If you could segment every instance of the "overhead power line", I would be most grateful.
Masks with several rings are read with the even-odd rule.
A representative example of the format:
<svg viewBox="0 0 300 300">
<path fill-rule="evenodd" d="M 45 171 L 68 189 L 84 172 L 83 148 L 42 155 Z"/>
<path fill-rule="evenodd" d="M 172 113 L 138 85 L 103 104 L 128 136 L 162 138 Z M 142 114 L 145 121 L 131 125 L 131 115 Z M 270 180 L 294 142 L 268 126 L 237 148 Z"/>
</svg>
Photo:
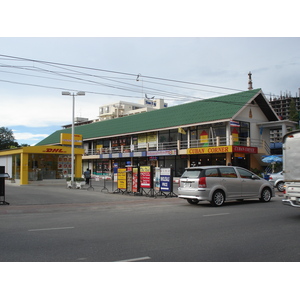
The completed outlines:
<svg viewBox="0 0 300 300">
<path fill-rule="evenodd" d="M 184 102 L 188 101 L 203 100 L 204 98 L 193 95 L 164 90 L 159 88 L 155 88 L 147 85 L 150 84 L 172 87 L 179 89 L 186 89 L 189 91 L 195 91 L 210 92 L 218 94 L 229 94 L 219 91 L 198 90 L 197 86 L 203 86 L 211 88 L 222 89 L 242 92 L 242 90 L 228 88 L 185 81 L 149 76 L 138 74 L 138 75 L 130 73 L 107 70 L 102 69 L 54 62 L 4 55 L 0 55 L 0 59 L 5 60 L 23 62 L 30 62 L 36 64 L 42 64 L 56 69 L 56 70 L 27 65 L 25 66 L 21 66 L 9 64 L 0 64 L 0 67 L 7 68 L 13 68 L 28 72 L 46 73 L 52 76 L 52 77 L 39 76 L 30 74 L 14 73 L 21 76 L 31 76 L 39 78 L 46 78 L 52 80 L 56 80 L 67 81 L 77 83 L 87 84 L 95 86 L 99 85 L 109 88 L 122 90 L 130 93 L 139 94 L 141 93 L 141 87 L 139 84 L 135 84 L 128 82 L 128 79 L 132 82 L 136 82 L 138 78 L 142 85 L 142 90 L 144 94 L 150 94 L 154 93 L 160 95 L 157 97 L 167 97 L 166 101 L 179 101 Z M 0 81 L 10 83 L 52 89 L 64 90 L 71 89 L 65 87 L 47 86 L 43 84 L 25 83 L 25 82 L 9 80 L 0 80 Z M 85 90 L 86 93 L 131 98 L 141 98 L 133 95 L 118 95 L 113 93 L 103 92 L 98 92 Z M 87 70 L 95 72 L 107 72 L 113 74 L 118 74 L 118 77 L 109 76 L 105 76 L 88 72 L 84 72 L 83 70 Z M 85 77 L 92 77 L 98 80 L 93 80 L 92 80 Z M 103 80 L 109 81 L 112 83 L 102 82 L 98 81 Z M 11 74 L 15 72 L 7 72 Z M 73 69 L 75 68 L 80 69 L 80 70 Z M 182 85 L 189 85 L 187 87 Z M 222 102 L 219 100 L 215 102 Z M 126 79 L 126 82 L 122 81 Z M 173 83 L 179 83 L 176 85 Z"/>
<path fill-rule="evenodd" d="M 242 90 L 225 87 L 216 86 L 214 85 L 210 85 L 185 81 L 180 80 L 170 79 L 159 77 L 150 76 L 146 75 L 136 74 L 125 72 L 116 71 L 97 68 L 81 66 L 77 65 L 61 63 L 47 61 L 32 59 L 13 56 L 5 55 L 1 55 L 0 53 L 0 57 L 17 60 L 34 62 L 44 64 L 55 66 L 61 66 L 70 67 L 89 70 L 105 72 L 115 74 L 123 75 L 132 76 L 136 78 L 138 75 L 143 78 L 153 79 L 156 80 L 167 81 L 184 84 L 192 85 L 209 87 L 214 88 L 227 90 L 238 91 L 242 91 Z"/>
</svg>

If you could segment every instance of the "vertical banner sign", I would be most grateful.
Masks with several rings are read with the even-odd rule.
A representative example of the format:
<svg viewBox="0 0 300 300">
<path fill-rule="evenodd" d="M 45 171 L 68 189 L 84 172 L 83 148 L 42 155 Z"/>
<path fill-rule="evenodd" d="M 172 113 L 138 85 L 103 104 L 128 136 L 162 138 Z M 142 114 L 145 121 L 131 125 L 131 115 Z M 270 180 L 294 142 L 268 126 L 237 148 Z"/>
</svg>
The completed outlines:
<svg viewBox="0 0 300 300">
<path fill-rule="evenodd" d="M 232 131 L 233 144 L 235 145 L 239 145 L 239 134 L 236 128 L 235 127 Z"/>
<path fill-rule="evenodd" d="M 138 169 L 137 167 L 133 167 L 132 170 L 132 192 L 135 193 L 139 192 L 138 177 Z"/>
<path fill-rule="evenodd" d="M 208 133 L 204 130 L 203 130 L 200 135 L 200 143 L 203 143 L 203 146 L 209 146 Z"/>
<path fill-rule="evenodd" d="M 114 163 L 113 166 L 114 181 L 115 182 L 117 182 L 118 174 L 118 163 Z"/>
<path fill-rule="evenodd" d="M 126 169 L 124 168 L 118 168 L 118 174 L 117 172 L 118 176 L 117 175 L 118 180 L 117 183 L 118 189 L 126 189 Z"/>
<path fill-rule="evenodd" d="M 127 182 L 127 186 L 126 188 L 127 192 L 132 192 L 132 187 L 133 179 L 132 172 L 133 168 L 131 167 L 127 167 L 126 169 L 127 173 L 126 171 L 127 176 L 126 178 Z"/>
<path fill-rule="evenodd" d="M 151 166 L 141 166 L 140 169 L 140 187 L 143 188 L 152 188 L 152 181 Z"/>
<path fill-rule="evenodd" d="M 171 168 L 161 168 L 160 181 L 160 188 L 162 192 L 172 192 L 172 183 Z"/>
<path fill-rule="evenodd" d="M 160 189 L 160 168 L 158 167 L 155 168 L 154 183 L 154 189 L 157 191 L 161 190 Z"/>
</svg>

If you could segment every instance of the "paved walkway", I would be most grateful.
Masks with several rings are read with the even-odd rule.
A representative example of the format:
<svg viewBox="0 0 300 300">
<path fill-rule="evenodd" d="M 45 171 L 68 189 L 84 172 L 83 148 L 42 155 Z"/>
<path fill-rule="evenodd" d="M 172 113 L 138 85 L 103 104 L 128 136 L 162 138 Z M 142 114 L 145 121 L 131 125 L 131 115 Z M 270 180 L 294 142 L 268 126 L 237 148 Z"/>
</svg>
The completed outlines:
<svg viewBox="0 0 300 300">
<path fill-rule="evenodd" d="M 106 201 L 129 201 L 141 199 L 151 199 L 155 200 L 155 197 L 151 197 L 143 195 L 124 194 L 117 192 L 117 183 L 108 180 L 92 181 L 91 186 L 85 184 L 82 189 L 72 188 L 74 189 L 67 188 L 67 184 L 65 180 L 61 180 L 45 180 L 32 182 L 28 185 L 20 185 L 6 181 L 5 186 L 6 193 L 5 194 L 5 201 L 12 205 L 40 205 L 63 204 L 79 204 L 94 203 Z M 178 184 L 174 183 L 175 192 L 177 193 Z M 158 198 L 165 198 L 165 195 L 158 196 Z M 0 211 L 3 206 L 7 205 L 0 205 Z"/>
</svg>

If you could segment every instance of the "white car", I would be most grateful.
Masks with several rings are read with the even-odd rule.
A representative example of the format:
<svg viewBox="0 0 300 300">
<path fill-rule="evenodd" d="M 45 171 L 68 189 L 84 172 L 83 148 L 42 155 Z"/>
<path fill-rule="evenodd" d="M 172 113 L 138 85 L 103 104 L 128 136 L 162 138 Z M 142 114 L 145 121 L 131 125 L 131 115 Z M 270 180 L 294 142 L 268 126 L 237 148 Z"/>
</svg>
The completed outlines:
<svg viewBox="0 0 300 300">
<path fill-rule="evenodd" d="M 285 184 L 283 178 L 283 171 L 280 172 L 276 173 L 274 173 L 269 175 L 269 182 L 273 184 L 274 188 L 275 186 L 279 192 L 283 192 L 285 188 Z"/>
</svg>

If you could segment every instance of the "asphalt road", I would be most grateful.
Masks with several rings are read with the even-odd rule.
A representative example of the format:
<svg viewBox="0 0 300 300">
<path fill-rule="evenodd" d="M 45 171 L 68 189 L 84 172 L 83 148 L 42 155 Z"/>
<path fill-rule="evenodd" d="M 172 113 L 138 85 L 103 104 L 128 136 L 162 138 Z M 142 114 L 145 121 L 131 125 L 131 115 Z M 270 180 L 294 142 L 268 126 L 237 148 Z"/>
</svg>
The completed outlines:
<svg viewBox="0 0 300 300">
<path fill-rule="evenodd" d="M 131 261 L 158 262 L 300 262 L 300 245 L 299 234 L 300 210 L 282 205 L 280 196 L 274 197 L 270 203 L 262 203 L 257 200 L 225 203 L 223 207 L 213 207 L 208 203 L 204 202 L 197 205 L 190 205 L 184 200 L 174 197 L 159 197 L 133 196 L 101 192 L 102 187 L 96 186 L 94 191 L 80 190 L 68 190 L 61 184 L 30 186 L 20 186 L 6 184 L 6 199 L 11 205 L 0 205 L 0 262 L 108 262 Z"/>
</svg>

